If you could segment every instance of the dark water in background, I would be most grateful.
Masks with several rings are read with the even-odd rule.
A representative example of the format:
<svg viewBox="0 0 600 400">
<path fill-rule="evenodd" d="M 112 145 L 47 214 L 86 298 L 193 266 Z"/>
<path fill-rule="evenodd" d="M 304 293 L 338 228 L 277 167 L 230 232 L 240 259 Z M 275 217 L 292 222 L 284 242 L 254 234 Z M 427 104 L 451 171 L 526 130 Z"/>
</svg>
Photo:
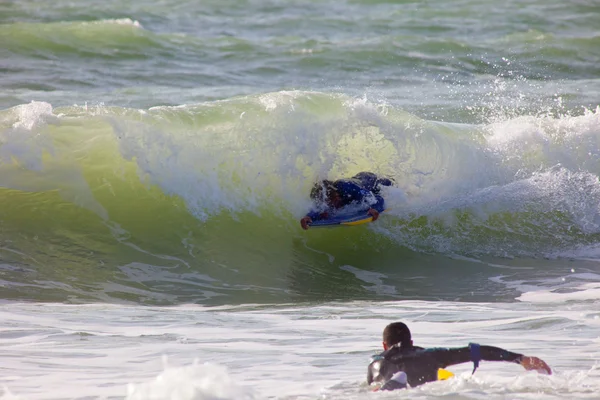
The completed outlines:
<svg viewBox="0 0 600 400">
<path fill-rule="evenodd" d="M 109 301 L 157 304 L 196 302 L 207 304 L 366 299 L 406 299 L 486 301 L 513 299 L 531 288 L 569 289 L 595 276 L 600 249 L 600 110 L 600 39 L 598 28 L 600 5 L 588 2 L 528 2 L 258 1 L 173 1 L 65 2 L 17 1 L 0 3 L 0 288 L 4 299 L 66 302 Z M 368 227 L 301 232 L 297 222 L 309 206 L 306 194 L 316 177 L 341 178 L 366 169 L 395 178 L 397 187 L 386 193 L 390 211 Z"/>
<path fill-rule="evenodd" d="M 426 118 L 456 122 L 488 120 L 491 115 L 537 114 L 551 108 L 581 112 L 583 107 L 597 107 L 600 39 L 597 30 L 599 5 L 593 2 L 521 1 L 490 2 L 484 1 L 427 2 L 393 1 L 190 1 L 170 0 L 166 1 L 73 2 L 57 0 L 51 8 L 43 1 L 4 2 L 0 5 L 3 70 L 1 102 L 2 109 L 40 99 L 56 106 L 87 103 L 144 108 L 160 105 L 175 106 L 292 89 L 338 92 L 392 103 Z"/>
</svg>

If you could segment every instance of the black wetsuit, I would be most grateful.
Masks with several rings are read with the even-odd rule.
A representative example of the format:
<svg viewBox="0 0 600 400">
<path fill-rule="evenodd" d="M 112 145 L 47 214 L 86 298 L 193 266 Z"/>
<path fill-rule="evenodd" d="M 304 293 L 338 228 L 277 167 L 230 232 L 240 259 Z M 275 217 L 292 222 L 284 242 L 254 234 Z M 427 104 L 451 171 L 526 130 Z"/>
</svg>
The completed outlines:
<svg viewBox="0 0 600 400">
<path fill-rule="evenodd" d="M 430 348 L 426 349 L 414 346 L 403 348 L 393 346 L 379 355 L 372 357 L 368 370 L 367 383 L 380 382 L 384 384 L 381 389 L 386 390 L 391 390 L 407 386 L 399 385 L 391 379 L 393 375 L 401 371 L 405 372 L 408 385 L 414 386 L 437 380 L 437 373 L 439 368 L 444 368 L 448 366 L 468 362 L 474 362 L 474 372 L 480 360 L 493 361 L 503 361 L 519 363 L 524 355 L 491 346 L 482 346 L 473 343 L 466 347 L 456 348 Z"/>
</svg>

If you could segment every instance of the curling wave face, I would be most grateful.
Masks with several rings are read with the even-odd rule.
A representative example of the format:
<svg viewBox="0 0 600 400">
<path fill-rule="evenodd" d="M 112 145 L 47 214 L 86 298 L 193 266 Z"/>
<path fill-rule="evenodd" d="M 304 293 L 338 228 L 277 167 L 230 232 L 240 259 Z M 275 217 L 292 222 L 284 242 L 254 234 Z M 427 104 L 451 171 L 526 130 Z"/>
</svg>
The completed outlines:
<svg viewBox="0 0 600 400">
<path fill-rule="evenodd" d="M 185 106 L 138 109 L 115 107 L 54 107 L 37 101 L 0 111 L 0 248 L 2 283 L 10 298 L 64 301 L 126 301 L 155 303 L 202 302 L 258 302 L 300 298 L 357 298 L 373 296 L 372 289 L 356 278 L 363 271 L 416 271 L 434 267 L 441 257 L 553 257 L 591 247 L 600 240 L 599 165 L 600 109 L 573 116 L 561 115 L 521 116 L 478 125 L 457 124 L 427 121 L 389 105 L 332 93 L 284 91 Z M 310 206 L 307 194 L 315 179 L 347 177 L 366 169 L 395 179 L 396 186 L 385 191 L 389 212 L 370 227 L 302 232 L 297 221 Z M 407 293 L 376 291 L 381 296 L 403 296 Z M 431 295 L 416 288 L 413 297 Z"/>
</svg>

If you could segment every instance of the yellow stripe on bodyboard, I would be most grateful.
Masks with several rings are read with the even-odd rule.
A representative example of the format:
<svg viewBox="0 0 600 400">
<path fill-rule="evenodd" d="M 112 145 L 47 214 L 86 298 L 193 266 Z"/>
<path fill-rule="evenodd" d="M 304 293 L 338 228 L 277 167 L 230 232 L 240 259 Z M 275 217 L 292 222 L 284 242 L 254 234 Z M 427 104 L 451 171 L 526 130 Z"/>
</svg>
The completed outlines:
<svg viewBox="0 0 600 400">
<path fill-rule="evenodd" d="M 447 370 L 443 369 L 439 368 L 441 369 L 438 369 L 438 375 L 437 373 L 438 380 L 446 380 L 455 376 L 453 373 Z"/>
<path fill-rule="evenodd" d="M 372 221 L 373 219 L 372 217 L 368 217 L 366 218 L 361 220 L 349 222 L 344 222 L 340 223 L 341 225 L 350 226 L 355 226 L 364 224 Z"/>
<path fill-rule="evenodd" d="M 362 219 L 356 221 L 344 222 L 340 223 L 340 225 L 351 226 L 355 226 L 360 225 L 374 221 L 372 216 L 369 216 Z M 382 211 L 381 210 L 380 214 L 384 212 L 384 211 L 388 211 L 390 209 L 386 209 Z"/>
</svg>

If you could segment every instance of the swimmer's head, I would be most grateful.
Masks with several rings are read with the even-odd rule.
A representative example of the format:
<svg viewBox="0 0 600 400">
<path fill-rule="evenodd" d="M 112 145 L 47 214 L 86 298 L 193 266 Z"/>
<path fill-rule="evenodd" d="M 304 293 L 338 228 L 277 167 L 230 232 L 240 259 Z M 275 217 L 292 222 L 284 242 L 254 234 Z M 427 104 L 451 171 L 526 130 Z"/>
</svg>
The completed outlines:
<svg viewBox="0 0 600 400">
<path fill-rule="evenodd" d="M 399 345 L 400 348 L 412 347 L 413 344 L 410 331 L 406 324 L 399 322 L 395 322 L 386 326 L 383 332 L 383 346 L 385 350 L 395 345 Z"/>
</svg>

